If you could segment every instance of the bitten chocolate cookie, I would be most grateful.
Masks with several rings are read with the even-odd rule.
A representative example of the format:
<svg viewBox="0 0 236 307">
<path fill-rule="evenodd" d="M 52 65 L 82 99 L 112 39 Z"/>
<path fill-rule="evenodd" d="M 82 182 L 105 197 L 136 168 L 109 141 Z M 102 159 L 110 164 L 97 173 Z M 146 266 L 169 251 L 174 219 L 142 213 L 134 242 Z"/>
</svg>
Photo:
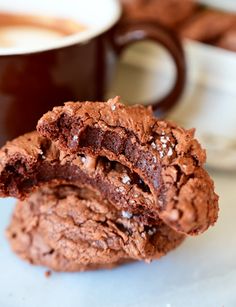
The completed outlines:
<svg viewBox="0 0 236 307">
<path fill-rule="evenodd" d="M 181 128 L 171 123 L 154 118 L 151 110 L 138 106 L 127 107 L 120 103 L 117 97 L 106 102 L 87 102 L 67 103 L 62 107 L 57 107 L 43 116 L 38 122 L 37 131 L 27 134 L 7 143 L 0 151 L 0 197 L 13 196 L 21 199 L 17 206 L 7 233 L 13 249 L 19 255 L 32 263 L 46 265 L 55 270 L 64 271 L 76 271 L 106 267 L 112 267 L 121 263 L 134 260 L 151 260 L 160 257 L 181 243 L 186 234 L 194 235 L 204 231 L 216 221 L 218 213 L 218 198 L 214 191 L 214 184 L 203 167 L 205 160 L 205 152 L 194 138 L 194 131 Z"/>
<path fill-rule="evenodd" d="M 182 242 L 184 236 L 172 230 L 159 219 L 153 227 L 144 225 L 137 216 L 125 211 L 119 211 L 106 200 L 102 200 L 100 194 L 84 187 L 80 188 L 70 185 L 56 185 L 45 187 L 32 194 L 26 201 L 18 202 L 11 221 L 7 231 L 7 235 L 13 250 L 22 258 L 33 264 L 48 266 L 55 271 L 79 271 L 103 268 L 111 268 L 122 263 L 134 260 L 144 260 L 148 261 L 162 256 Z"/>
<path fill-rule="evenodd" d="M 151 111 L 141 106 L 126 107 L 114 98 L 105 103 L 100 102 L 68 103 L 63 107 L 57 107 L 43 116 L 38 124 L 38 132 L 53 142 L 71 157 L 72 154 L 76 155 L 85 154 L 94 159 L 93 166 L 95 173 L 91 173 L 90 177 L 96 178 L 96 185 L 104 197 L 108 199 L 119 209 L 125 210 L 129 209 L 133 213 L 140 213 L 146 220 L 160 218 L 168 225 L 177 231 L 189 234 L 196 234 L 205 230 L 216 221 L 218 212 L 218 198 L 214 192 L 213 182 L 203 167 L 206 157 L 205 152 L 194 138 L 194 130 L 185 130 L 171 123 L 154 118 Z M 97 160 L 106 157 L 105 161 L 116 161 L 126 168 L 131 181 L 131 188 L 121 180 L 117 182 L 118 186 L 112 190 L 113 184 L 109 186 L 97 176 Z M 132 188 L 136 187 L 140 190 L 137 194 Z M 138 202 L 135 201 L 136 195 L 140 196 Z M 137 182 L 131 179 L 137 177 Z"/>
<path fill-rule="evenodd" d="M 194 138 L 194 131 L 181 128 L 171 123 L 154 118 L 151 111 L 141 106 L 126 107 L 118 102 L 117 98 L 110 100 L 106 103 L 100 102 L 66 103 L 64 107 L 57 107 L 43 116 L 38 124 L 38 132 L 45 137 L 40 137 L 36 134 L 19 138 L 7 144 L 0 153 L 0 192 L 2 196 L 12 196 L 24 198 L 35 189 L 46 183 L 57 182 L 64 182 L 76 185 L 85 185 L 97 190 L 118 210 L 123 210 L 140 216 L 144 224 L 154 226 L 159 219 L 177 232 L 194 235 L 204 231 L 216 221 L 218 213 L 218 198 L 214 191 L 213 182 L 203 167 L 205 160 L 205 152 Z"/>
</svg>

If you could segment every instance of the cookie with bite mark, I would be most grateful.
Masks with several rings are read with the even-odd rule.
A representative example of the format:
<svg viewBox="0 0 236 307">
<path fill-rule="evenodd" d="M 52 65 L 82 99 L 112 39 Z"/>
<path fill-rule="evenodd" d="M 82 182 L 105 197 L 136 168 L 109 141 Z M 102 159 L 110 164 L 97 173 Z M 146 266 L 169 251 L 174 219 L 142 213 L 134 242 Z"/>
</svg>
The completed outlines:
<svg viewBox="0 0 236 307">
<path fill-rule="evenodd" d="M 70 102 L 47 113 L 39 120 L 37 128 L 40 135 L 34 133 L 32 137 L 18 139 L 7 144 L 1 151 L 0 176 L 0 192 L 2 196 L 13 196 L 24 198 L 37 188 L 52 182 L 64 182 L 73 184 L 86 185 L 96 190 L 118 210 L 141 216 L 143 224 L 152 226 L 160 219 L 173 230 L 184 234 L 195 235 L 204 231 L 217 220 L 218 212 L 218 197 L 215 193 L 213 182 L 203 167 L 206 159 L 205 152 L 194 137 L 194 130 L 186 130 L 172 123 L 156 119 L 150 110 L 140 106 L 126 107 L 115 98 L 105 102 Z"/>
<path fill-rule="evenodd" d="M 82 187 L 57 183 L 56 185 L 46 186 L 31 194 L 25 201 L 19 201 L 16 207 L 10 224 L 7 230 L 7 236 L 13 251 L 23 259 L 33 264 L 46 266 L 56 271 L 80 271 L 114 267 L 121 264 L 136 260 L 142 260 L 149 261 L 159 258 L 179 245 L 184 240 L 184 235 L 178 233 L 171 229 L 160 220 L 153 226 L 146 226 L 141 222 L 139 217 L 127 212 L 118 210 L 107 201 L 103 199 L 97 191 Z"/>
</svg>

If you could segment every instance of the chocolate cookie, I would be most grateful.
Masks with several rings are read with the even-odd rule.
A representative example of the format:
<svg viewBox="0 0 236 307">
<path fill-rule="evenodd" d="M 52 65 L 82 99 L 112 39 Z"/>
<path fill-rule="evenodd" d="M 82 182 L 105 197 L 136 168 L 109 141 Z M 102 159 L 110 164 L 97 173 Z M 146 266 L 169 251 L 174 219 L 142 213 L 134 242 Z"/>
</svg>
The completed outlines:
<svg viewBox="0 0 236 307">
<path fill-rule="evenodd" d="M 236 15 L 222 12 L 210 10 L 206 10 L 196 14 L 193 18 L 188 21 L 181 27 L 180 32 L 181 36 L 191 39 L 196 40 L 207 43 L 213 43 L 217 40 L 227 31 L 234 25 L 236 24 Z"/>
<path fill-rule="evenodd" d="M 181 243 L 184 237 L 168 227 L 159 219 L 153 227 L 144 225 L 138 217 L 128 212 L 119 211 L 106 200 L 102 200 L 100 194 L 85 187 L 81 188 L 70 185 L 55 185 L 49 187 L 45 187 L 32 194 L 28 199 L 17 204 L 11 223 L 7 231 L 7 235 L 13 250 L 22 258 L 34 264 L 47 266 L 56 271 L 80 271 L 101 268 L 111 268 L 119 264 L 133 260 L 144 260 L 148 261 L 160 257 Z"/>
<path fill-rule="evenodd" d="M 78 186 L 85 185 L 90 188 L 95 189 L 119 211 L 127 211 L 131 214 L 138 215 L 144 225 L 153 227 L 160 219 L 171 228 L 178 232 L 194 235 L 204 231 L 216 221 L 218 213 L 218 198 L 214 192 L 214 184 L 203 167 L 205 160 L 205 152 L 193 137 L 194 130 L 185 130 L 171 123 L 154 118 L 151 111 L 141 106 L 126 107 L 118 102 L 116 98 L 104 103 L 100 102 L 66 103 L 64 107 L 57 107 L 43 116 L 38 125 L 38 132 L 45 137 L 40 137 L 37 133 L 19 138 L 7 144 L 2 150 L 0 156 L 0 192 L 2 196 L 14 196 L 24 198 L 36 188 L 49 183 L 72 184 Z"/>
<path fill-rule="evenodd" d="M 236 24 L 235 22 L 235 26 L 231 29 L 226 32 L 219 40 L 216 44 L 217 46 L 231 51 L 235 51 L 236 53 Z"/>
<path fill-rule="evenodd" d="M 197 4 L 193 1 L 189 0 L 121 0 L 124 8 L 124 14 L 123 19 L 128 20 L 146 20 L 157 21 L 164 25 L 172 28 L 179 24 L 191 16 L 197 8 Z"/>
</svg>

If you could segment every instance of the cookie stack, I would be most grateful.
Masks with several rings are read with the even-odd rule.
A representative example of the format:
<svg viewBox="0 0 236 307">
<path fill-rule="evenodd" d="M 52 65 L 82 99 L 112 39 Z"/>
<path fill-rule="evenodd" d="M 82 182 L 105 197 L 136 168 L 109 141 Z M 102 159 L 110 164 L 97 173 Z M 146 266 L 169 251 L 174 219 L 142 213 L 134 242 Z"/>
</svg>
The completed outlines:
<svg viewBox="0 0 236 307">
<path fill-rule="evenodd" d="M 205 160 L 205 152 L 194 138 L 194 130 L 185 130 L 171 123 L 154 118 L 152 111 L 141 106 L 126 107 L 115 98 L 105 102 L 69 102 L 61 107 L 56 107 L 41 118 L 38 123 L 37 131 L 24 135 L 6 144 L 0 151 L 0 197 L 12 196 L 19 198 L 7 234 L 13 250 L 22 258 L 34 264 L 44 265 L 57 271 L 77 271 L 101 268 L 110 268 L 119 264 L 135 260 L 144 260 L 148 262 L 162 256 L 180 244 L 187 235 L 196 235 L 204 231 L 217 220 L 218 210 L 218 198 L 214 191 L 213 182 L 203 167 Z"/>
</svg>

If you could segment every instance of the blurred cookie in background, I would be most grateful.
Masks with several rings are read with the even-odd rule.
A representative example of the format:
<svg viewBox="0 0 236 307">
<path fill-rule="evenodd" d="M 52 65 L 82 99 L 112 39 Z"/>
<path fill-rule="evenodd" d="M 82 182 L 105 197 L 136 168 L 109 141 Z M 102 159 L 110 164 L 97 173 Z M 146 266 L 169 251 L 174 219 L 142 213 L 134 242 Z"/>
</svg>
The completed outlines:
<svg viewBox="0 0 236 307">
<path fill-rule="evenodd" d="M 127 19 L 152 20 L 157 21 L 168 27 L 174 27 L 176 26 L 188 18 L 194 13 L 197 8 L 197 4 L 190 0 L 129 0 L 119 0 L 122 2 L 124 9 L 124 13 L 123 18 L 127 20 Z"/>
<path fill-rule="evenodd" d="M 123 21 L 138 20 L 142 21 L 147 20 L 161 23 L 161 24 L 170 28 L 182 37 L 212 45 L 232 51 L 236 51 L 236 14 L 224 11 L 217 10 L 209 6 L 205 6 L 196 1 L 186 0 L 120 0 L 123 5 Z"/>
<path fill-rule="evenodd" d="M 221 38 L 217 43 L 217 46 L 226 49 L 236 52 L 236 23 L 235 26 L 224 34 Z"/>
<path fill-rule="evenodd" d="M 224 33 L 233 27 L 236 23 L 236 16 L 233 14 L 218 11 L 210 10 L 203 10 L 197 14 L 183 25 L 180 30 L 180 35 L 187 38 L 207 43 L 212 43 L 214 44 L 216 40 L 220 38 Z"/>
</svg>

